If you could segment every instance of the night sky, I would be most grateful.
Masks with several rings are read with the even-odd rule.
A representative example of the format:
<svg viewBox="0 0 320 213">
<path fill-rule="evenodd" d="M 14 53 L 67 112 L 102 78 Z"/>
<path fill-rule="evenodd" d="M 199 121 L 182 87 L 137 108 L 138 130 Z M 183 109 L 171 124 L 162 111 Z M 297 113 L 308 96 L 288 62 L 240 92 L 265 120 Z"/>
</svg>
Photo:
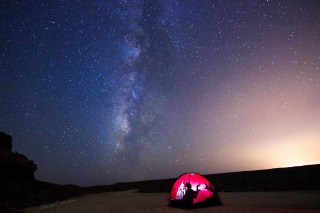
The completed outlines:
<svg viewBox="0 0 320 213">
<path fill-rule="evenodd" d="M 245 1 L 155 0 L 151 1 L 63 0 L 48 1 L 32 0 L 21 1 L 5 0 L 1 2 L 0 21 L 0 131 L 13 135 L 13 150 L 25 155 L 38 165 L 35 179 L 63 184 L 70 183 L 84 186 L 129 181 L 176 177 L 185 172 L 197 172 L 202 174 L 284 167 L 320 163 L 320 1 L 312 0 L 277 1 L 273 0 Z"/>
</svg>

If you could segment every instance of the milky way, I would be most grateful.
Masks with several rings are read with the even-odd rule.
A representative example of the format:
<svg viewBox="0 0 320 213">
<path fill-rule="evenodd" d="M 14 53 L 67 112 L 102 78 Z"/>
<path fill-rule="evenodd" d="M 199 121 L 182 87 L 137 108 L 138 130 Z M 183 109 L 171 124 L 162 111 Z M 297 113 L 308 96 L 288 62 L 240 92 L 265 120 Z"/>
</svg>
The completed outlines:
<svg viewBox="0 0 320 213">
<path fill-rule="evenodd" d="M 58 1 L 8 1 L 1 3 L 0 94 L 0 131 L 13 135 L 13 149 L 24 154 L 38 165 L 36 179 L 58 183 L 70 183 L 83 185 L 108 184 L 116 182 L 175 177 L 185 172 L 212 173 L 280 167 L 320 163 L 320 110 L 320 5 L 318 1 L 274 1 L 270 0 L 252 1 L 102 1 Z"/>
<path fill-rule="evenodd" d="M 120 24 L 119 28 L 125 29 L 119 36 L 119 42 L 116 51 L 116 55 L 115 59 L 119 61 L 119 64 L 110 77 L 109 81 L 111 81 L 110 89 L 111 96 L 109 100 L 112 113 L 106 118 L 110 120 L 108 127 L 108 134 L 107 141 L 109 142 L 108 147 L 113 153 L 108 152 L 110 163 L 124 165 L 119 167 L 119 173 L 137 178 L 142 176 L 136 170 L 136 166 L 143 170 L 146 165 L 149 171 L 156 152 L 159 152 L 160 147 L 165 144 L 164 138 L 167 133 L 165 123 L 168 116 L 164 95 L 156 88 L 152 86 L 154 80 L 150 76 L 154 71 L 149 65 L 153 65 L 159 57 L 150 56 L 150 46 L 155 47 L 154 42 L 148 32 L 143 2 L 138 2 L 135 4 L 121 5 L 117 16 Z"/>
</svg>

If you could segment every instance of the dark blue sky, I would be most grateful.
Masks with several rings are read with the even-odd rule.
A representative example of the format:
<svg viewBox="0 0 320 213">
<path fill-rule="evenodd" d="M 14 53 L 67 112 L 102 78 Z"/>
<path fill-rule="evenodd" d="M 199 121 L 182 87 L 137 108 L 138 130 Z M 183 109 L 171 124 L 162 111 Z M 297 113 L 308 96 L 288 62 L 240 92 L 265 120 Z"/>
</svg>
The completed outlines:
<svg viewBox="0 0 320 213">
<path fill-rule="evenodd" d="M 320 1 L 276 1 L 270 0 L 250 1 L 110 1 L 59 0 L 55 1 L 1 1 L 0 50 L 0 131 L 13 135 L 13 149 L 24 154 L 38 165 L 36 179 L 58 183 L 70 183 L 84 185 L 109 184 L 114 182 L 175 177 L 185 172 L 214 173 L 320 163 L 320 15 Z"/>
</svg>

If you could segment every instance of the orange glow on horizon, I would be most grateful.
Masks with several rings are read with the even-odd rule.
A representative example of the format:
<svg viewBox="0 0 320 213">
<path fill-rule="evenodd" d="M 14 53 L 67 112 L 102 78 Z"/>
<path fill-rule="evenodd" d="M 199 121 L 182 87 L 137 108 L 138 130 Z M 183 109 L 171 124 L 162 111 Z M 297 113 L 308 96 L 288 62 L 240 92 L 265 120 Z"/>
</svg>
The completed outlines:
<svg viewBox="0 0 320 213">
<path fill-rule="evenodd" d="M 313 164 L 320 164 L 320 134 L 317 132 L 307 132 L 271 139 L 254 143 L 247 143 L 244 141 L 232 145 L 228 148 L 224 150 L 221 161 L 225 161 L 228 167 L 238 171 L 243 170 L 266 169 L 272 168 L 287 167 L 299 166 Z"/>
</svg>

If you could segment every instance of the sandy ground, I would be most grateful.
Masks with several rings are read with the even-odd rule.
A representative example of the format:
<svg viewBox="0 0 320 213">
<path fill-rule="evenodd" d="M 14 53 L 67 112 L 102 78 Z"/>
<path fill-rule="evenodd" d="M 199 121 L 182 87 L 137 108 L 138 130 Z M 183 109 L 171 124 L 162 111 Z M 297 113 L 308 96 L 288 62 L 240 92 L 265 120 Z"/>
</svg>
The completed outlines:
<svg viewBox="0 0 320 213">
<path fill-rule="evenodd" d="M 93 194 L 62 201 L 58 201 L 55 203 L 24 209 L 25 212 L 34 212 L 53 213 L 66 212 L 70 213 L 87 212 L 89 213 L 112 212 L 173 212 L 230 212 L 295 212 L 320 212 L 320 191 L 285 192 L 229 192 L 219 193 L 219 194 L 224 205 L 190 210 L 175 209 L 167 206 L 168 193 L 137 193 L 135 189 L 130 191 L 118 192 L 110 192 L 97 194 Z"/>
</svg>

